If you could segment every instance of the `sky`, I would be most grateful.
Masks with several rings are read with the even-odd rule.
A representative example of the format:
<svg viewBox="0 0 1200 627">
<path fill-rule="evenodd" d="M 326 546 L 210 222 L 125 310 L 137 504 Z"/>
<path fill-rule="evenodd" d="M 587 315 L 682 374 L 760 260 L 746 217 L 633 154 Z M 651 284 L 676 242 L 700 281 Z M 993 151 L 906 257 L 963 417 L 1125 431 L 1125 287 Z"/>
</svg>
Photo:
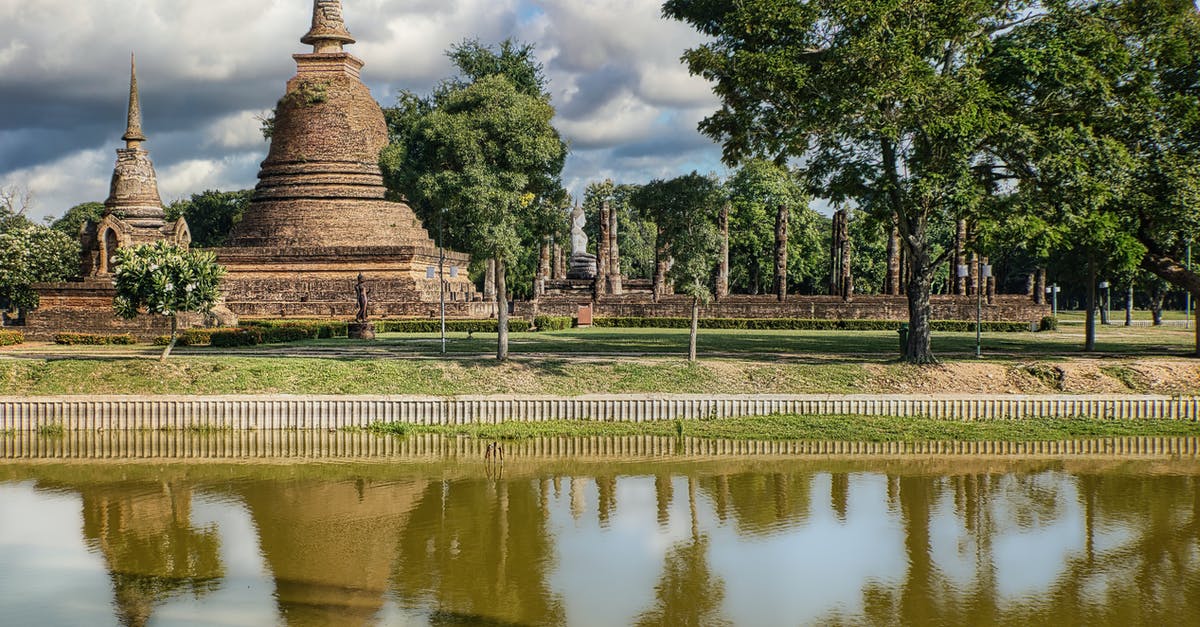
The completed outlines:
<svg viewBox="0 0 1200 627">
<path fill-rule="evenodd" d="M 298 41 L 311 25 L 312 0 L 0 0 L 0 20 L 6 31 L 0 41 L 0 186 L 31 192 L 28 216 L 58 216 L 76 203 L 105 200 L 125 124 L 131 51 L 136 53 L 147 147 L 156 166 L 161 194 L 165 203 L 210 189 L 229 190 L 252 188 L 268 146 L 259 123 L 284 93 L 286 81 L 296 73 L 291 55 L 312 50 Z M 678 58 L 703 39 L 686 25 L 660 17 L 661 0 L 343 0 L 345 21 L 358 42 L 346 49 L 366 62 L 362 77 L 383 107 L 392 105 L 400 89 L 425 93 L 454 71 L 444 51 L 469 37 L 490 45 L 511 37 L 534 44 L 546 71 L 557 115 L 555 125 L 572 146 L 563 181 L 576 196 L 592 181 L 644 182 L 697 171 L 724 174 L 718 145 L 696 131 L 698 122 L 719 106 L 706 80 L 690 76 Z"/>
</svg>

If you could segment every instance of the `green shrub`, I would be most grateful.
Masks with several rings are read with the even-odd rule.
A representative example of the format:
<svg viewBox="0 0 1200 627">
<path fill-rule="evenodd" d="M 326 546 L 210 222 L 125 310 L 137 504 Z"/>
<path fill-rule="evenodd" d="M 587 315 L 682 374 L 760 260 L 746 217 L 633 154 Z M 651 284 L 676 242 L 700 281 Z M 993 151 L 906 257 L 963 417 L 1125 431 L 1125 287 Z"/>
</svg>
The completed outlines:
<svg viewBox="0 0 1200 627">
<path fill-rule="evenodd" d="M 439 333 L 442 325 L 439 319 L 409 319 L 407 320 L 383 320 L 374 322 L 374 326 L 377 333 Z M 496 333 L 498 329 L 498 321 L 493 320 L 446 320 L 446 332 L 489 333 Z M 530 321 L 516 318 L 510 318 L 508 327 L 510 332 L 528 332 L 531 327 Z"/>
<path fill-rule="evenodd" d="M 25 341 L 24 335 L 20 331 L 0 330 L 0 346 L 11 346 L 21 344 Z"/>
<path fill-rule="evenodd" d="M 1056 331 L 1059 327 L 1059 321 L 1057 317 L 1053 316 L 1046 316 L 1041 319 L 1038 326 L 1039 331 Z"/>
<path fill-rule="evenodd" d="M 191 328 L 178 332 L 176 346 L 203 346 L 210 345 L 212 336 L 214 333 L 222 331 L 236 331 L 236 328 Z M 158 346 L 166 346 L 169 342 L 169 336 L 159 336 L 154 340 L 154 344 Z"/>
<path fill-rule="evenodd" d="M 242 322 L 242 326 L 248 328 L 252 327 L 259 328 L 299 328 L 307 330 L 309 339 L 327 339 L 339 337 L 346 337 L 348 333 L 348 323 L 343 321 L 317 320 L 247 320 Z"/>
<path fill-rule="evenodd" d="M 539 315 L 534 318 L 534 327 L 539 331 L 553 331 L 570 329 L 574 326 L 575 318 L 568 316 L 553 316 Z"/>
<path fill-rule="evenodd" d="M 136 344 L 136 339 L 130 334 L 98 334 L 76 333 L 59 333 L 54 336 L 54 340 L 56 344 L 65 345 L 90 345 L 94 346 L 107 345 L 132 345 Z"/>
<path fill-rule="evenodd" d="M 232 330 L 222 330 L 214 331 L 211 335 L 211 346 L 223 348 L 253 346 L 258 345 L 263 343 L 263 331 L 259 328 L 240 328 Z"/>
<path fill-rule="evenodd" d="M 705 329 L 825 331 L 832 330 L 857 331 L 896 331 L 904 321 L 890 320 L 857 320 L 774 318 L 751 319 L 737 318 L 703 318 L 698 321 L 699 327 Z M 667 317 L 597 317 L 592 323 L 597 327 L 620 328 L 689 328 L 691 319 Z M 982 323 L 982 330 L 989 332 L 1021 332 L 1031 330 L 1028 322 L 986 321 Z M 975 321 L 943 321 L 931 321 L 931 330 L 943 332 L 969 332 L 975 329 Z"/>
<path fill-rule="evenodd" d="M 317 331 L 315 328 L 308 328 L 296 326 L 281 326 L 277 327 L 268 327 L 260 329 L 263 343 L 270 344 L 283 343 L 287 343 L 311 339 Z"/>
</svg>

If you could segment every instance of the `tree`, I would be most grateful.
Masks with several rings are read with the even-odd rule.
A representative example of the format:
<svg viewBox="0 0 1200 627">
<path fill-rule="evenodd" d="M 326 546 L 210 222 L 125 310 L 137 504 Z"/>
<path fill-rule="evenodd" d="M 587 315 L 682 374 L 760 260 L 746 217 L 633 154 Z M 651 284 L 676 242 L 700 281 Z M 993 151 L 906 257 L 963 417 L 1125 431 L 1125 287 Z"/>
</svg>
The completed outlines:
<svg viewBox="0 0 1200 627">
<path fill-rule="evenodd" d="M 710 287 L 720 247 L 720 237 L 716 225 L 717 213 L 725 198 L 724 190 L 716 179 L 693 173 L 669 181 L 655 180 L 642 187 L 633 195 L 632 202 L 645 214 L 653 217 L 669 248 L 673 263 L 668 275 L 678 291 L 691 297 L 691 320 L 689 340 L 689 362 L 695 362 L 699 307 L 712 299 Z"/>
<path fill-rule="evenodd" d="M 1035 200 L 1024 207 L 1045 221 L 1050 231 L 1069 229 L 1058 236 L 1074 262 L 1070 267 L 1085 268 L 1088 316 L 1087 351 L 1094 346 L 1095 279 L 1102 271 L 1128 275 L 1136 263 L 1176 285 L 1200 295 L 1200 277 L 1178 261 L 1200 223 L 1200 156 L 1200 84 L 1195 80 L 1200 68 L 1200 17 L 1192 3 L 1169 0 L 1094 0 L 1074 3 L 1046 3 L 1043 14 L 1000 38 L 984 65 L 987 80 L 994 85 L 1013 124 L 992 146 L 998 163 L 991 175 L 1018 180 L 1022 194 Z"/>
<path fill-rule="evenodd" d="M 140 313 L 165 316 L 170 319 L 171 329 L 170 338 L 160 358 L 164 362 L 177 342 L 177 314 L 185 312 L 209 313 L 220 298 L 218 285 L 226 270 L 217 264 L 212 253 L 186 250 L 164 241 L 158 241 L 151 244 L 120 248 L 116 254 L 114 309 L 119 316 L 128 319 L 136 318 Z"/>
<path fill-rule="evenodd" d="M 667 0 L 663 15 L 687 22 L 712 40 L 683 55 L 691 71 L 712 81 L 723 107 L 701 123 L 700 130 L 724 143 L 724 160 L 731 165 L 762 155 L 777 161 L 802 158 L 814 187 L 835 202 L 852 199 L 861 210 L 885 217 L 898 215 L 900 235 L 912 269 L 906 285 L 910 331 L 904 358 L 911 363 L 933 363 L 930 340 L 930 293 L 934 273 L 949 253 L 930 240 L 930 225 L 950 223 L 974 211 L 985 192 L 971 168 L 981 140 L 999 124 L 987 85 L 980 79 L 979 59 L 997 34 L 1019 19 L 1027 3 L 980 0 L 916 0 L 900 3 L 881 0 L 817 0 L 801 3 L 761 0 L 721 3 L 704 0 Z"/>
<path fill-rule="evenodd" d="M 0 305 L 7 309 L 30 309 L 38 307 L 38 294 L 32 289 L 33 284 L 64 281 L 78 273 L 80 251 L 78 237 L 69 237 L 59 231 L 46 226 L 30 223 L 21 216 L 16 216 L 0 208 Z"/>
<path fill-rule="evenodd" d="M 630 199 L 640 186 L 628 184 L 619 184 L 608 180 L 589 184 L 585 189 L 583 207 L 588 218 L 587 227 L 589 241 L 594 244 L 599 241 L 599 215 L 601 203 L 607 201 L 617 217 L 621 268 L 624 276 L 637 279 L 649 279 L 653 276 L 655 260 L 654 240 L 656 231 L 655 225 L 644 217 L 632 206 Z"/>
<path fill-rule="evenodd" d="M 167 215 L 172 221 L 182 217 L 186 220 L 192 237 L 191 245 L 202 248 L 217 248 L 223 246 L 234 226 L 240 222 L 253 194 L 253 190 L 226 192 L 207 190 L 202 193 L 192 195 L 190 199 L 177 201 L 167 207 Z"/>
<path fill-rule="evenodd" d="M 740 289 L 756 294 L 765 289 L 765 277 L 775 277 L 773 292 L 786 292 L 787 285 L 779 285 L 778 261 L 787 260 L 783 278 L 790 278 L 790 285 L 810 282 L 824 271 L 820 266 L 825 247 L 822 242 L 819 216 L 809 209 L 809 197 L 799 176 L 785 167 L 762 159 L 750 159 L 726 183 L 730 197 L 730 261 L 732 282 Z M 781 206 L 787 219 L 787 236 L 783 242 L 785 248 L 781 249 L 776 236 L 777 219 Z"/>
<path fill-rule="evenodd" d="M 447 52 L 458 67 L 461 75 L 445 81 L 426 99 L 406 91 L 401 94 L 396 107 L 386 111 L 391 139 L 381 156 L 381 167 L 392 196 L 407 200 L 426 225 L 441 219 L 446 244 L 481 258 L 496 261 L 496 298 L 499 328 L 497 358 L 504 361 L 508 355 L 508 304 L 507 271 L 523 250 L 540 248 L 545 236 L 565 231 L 564 193 L 560 179 L 568 147 L 551 124 L 555 111 L 545 90 L 545 78 L 530 46 L 507 40 L 496 51 L 469 40 Z M 537 258 L 526 256 L 527 265 Z"/>
<path fill-rule="evenodd" d="M 67 210 L 62 217 L 54 221 L 50 227 L 72 238 L 79 238 L 83 224 L 90 222 L 99 222 L 102 218 L 106 206 L 100 202 L 86 202 L 74 206 Z"/>
<path fill-rule="evenodd" d="M 516 257 L 522 244 L 521 226 L 544 217 L 547 199 L 555 197 L 556 175 L 561 172 L 565 146 L 551 123 L 555 111 L 545 99 L 520 93 L 505 76 L 487 76 L 461 89 L 444 93 L 433 109 L 416 124 L 407 147 L 429 158 L 406 166 L 405 193 L 427 207 L 443 207 L 450 241 L 476 256 L 496 260 L 496 296 L 499 324 L 497 359 L 505 360 L 508 354 L 506 265 Z"/>
</svg>

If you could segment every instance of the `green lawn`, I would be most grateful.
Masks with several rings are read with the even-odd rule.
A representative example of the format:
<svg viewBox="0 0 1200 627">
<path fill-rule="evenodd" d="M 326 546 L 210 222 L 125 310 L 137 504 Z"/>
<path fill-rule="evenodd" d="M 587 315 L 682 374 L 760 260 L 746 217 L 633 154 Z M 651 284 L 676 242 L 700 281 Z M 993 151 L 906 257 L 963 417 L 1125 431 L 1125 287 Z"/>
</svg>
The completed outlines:
<svg viewBox="0 0 1200 627">
<path fill-rule="evenodd" d="M 709 439 L 837 441 L 869 442 L 988 441 L 1058 441 L 1074 439 L 1138 436 L 1155 437 L 1200 437 L 1200 423 L 1179 421 L 1110 421 L 1079 419 L 1037 419 L 967 422 L 913 417 L 819 416 L 777 415 L 702 421 L 666 421 L 643 423 L 568 421 L 537 423 L 510 422 L 493 425 L 468 425 L 442 426 L 387 424 L 375 425 L 369 430 L 401 436 L 421 434 L 463 435 L 492 440 L 517 440 L 538 437 L 566 437 L 679 436 Z"/>
</svg>

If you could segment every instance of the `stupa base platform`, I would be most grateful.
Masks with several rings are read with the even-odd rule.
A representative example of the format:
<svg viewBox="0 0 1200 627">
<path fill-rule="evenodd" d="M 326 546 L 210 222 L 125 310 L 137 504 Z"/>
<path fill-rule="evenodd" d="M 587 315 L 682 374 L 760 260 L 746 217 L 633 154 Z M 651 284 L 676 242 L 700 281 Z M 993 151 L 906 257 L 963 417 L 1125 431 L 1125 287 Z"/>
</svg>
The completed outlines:
<svg viewBox="0 0 1200 627">
<path fill-rule="evenodd" d="M 105 335 L 129 334 L 139 341 L 147 342 L 170 334 L 170 320 L 163 316 L 141 315 L 130 321 L 114 315 L 113 303 L 116 291 L 111 280 L 99 278 L 73 282 L 34 285 L 40 300 L 38 308 L 26 314 L 24 327 L 14 327 L 23 332 L 27 339 L 35 341 L 53 341 L 56 334 L 75 333 Z M 204 316 L 196 314 L 179 314 L 178 329 L 204 326 Z"/>
<path fill-rule="evenodd" d="M 439 252 L 437 248 L 412 246 L 391 247 L 261 248 L 226 248 L 214 250 L 219 261 L 228 271 L 221 288 L 228 308 L 243 319 L 286 318 L 354 320 L 357 310 L 355 285 L 361 272 L 368 290 L 368 314 L 371 319 L 436 317 L 440 315 Z M 464 254 L 445 251 L 446 315 L 452 318 L 487 318 L 495 316 L 495 304 L 478 299 L 468 275 L 469 257 Z"/>
</svg>

